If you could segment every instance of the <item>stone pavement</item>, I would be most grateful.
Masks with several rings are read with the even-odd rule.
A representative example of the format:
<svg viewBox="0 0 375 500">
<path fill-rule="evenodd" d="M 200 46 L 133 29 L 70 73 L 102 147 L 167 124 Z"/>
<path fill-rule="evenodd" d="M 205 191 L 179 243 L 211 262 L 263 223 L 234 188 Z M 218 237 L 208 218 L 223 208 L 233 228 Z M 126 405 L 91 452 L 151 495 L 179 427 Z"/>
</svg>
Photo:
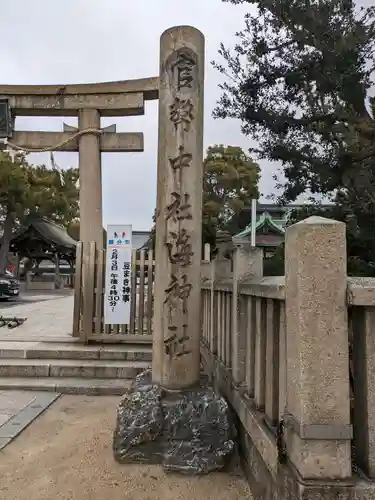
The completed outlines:
<svg viewBox="0 0 375 500">
<path fill-rule="evenodd" d="M 34 420 L 52 404 L 61 394 L 55 393 L 27 391 L 14 391 L 0 391 L 0 451 L 6 446 L 16 437 Z"/>
<path fill-rule="evenodd" d="M 73 320 L 73 296 L 55 298 L 48 300 L 17 305 L 9 309 L 2 309 L 0 303 L 0 314 L 9 317 L 26 317 L 27 319 L 24 324 L 14 329 L 9 329 L 5 326 L 0 328 L 0 341 L 66 341 L 73 340 L 71 335 Z"/>
</svg>

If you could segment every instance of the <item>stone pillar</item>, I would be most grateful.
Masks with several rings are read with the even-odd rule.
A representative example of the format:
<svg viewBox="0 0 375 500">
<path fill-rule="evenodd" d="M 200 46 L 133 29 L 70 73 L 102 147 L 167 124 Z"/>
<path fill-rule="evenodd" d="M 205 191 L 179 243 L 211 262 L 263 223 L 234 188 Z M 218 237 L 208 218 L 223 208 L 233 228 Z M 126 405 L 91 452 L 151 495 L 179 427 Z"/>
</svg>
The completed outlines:
<svg viewBox="0 0 375 500">
<path fill-rule="evenodd" d="M 243 303 L 241 303 L 241 296 L 239 292 L 239 285 L 244 278 L 261 278 L 263 275 L 263 250 L 253 247 L 246 243 L 242 244 L 238 243 L 233 254 L 233 280 L 232 309 L 232 322 L 231 326 L 232 330 L 232 373 L 233 381 L 237 384 L 241 384 L 245 382 L 246 344 L 246 331 L 245 308 Z"/>
<path fill-rule="evenodd" d="M 355 396 L 355 405 L 358 410 L 354 412 L 354 416 L 355 450 L 356 463 L 367 476 L 373 479 L 375 478 L 375 372 L 374 364 L 375 362 L 375 307 L 355 307 L 352 311 L 352 337 L 351 341 L 353 348 L 353 388 Z M 365 288 L 362 288 L 363 291 L 369 291 Z"/>
<path fill-rule="evenodd" d="M 253 277 L 260 278 L 263 276 L 263 248 L 252 247 L 248 242 L 244 243 L 235 243 L 235 250 L 233 254 L 233 279 L 241 280 L 247 277 L 249 278 Z"/>
<path fill-rule="evenodd" d="M 96 134 L 85 134 L 79 138 L 79 159 L 80 191 L 80 240 L 87 245 L 90 241 L 95 241 L 98 249 L 103 249 L 102 208 L 102 191 L 101 168 L 100 135 Z M 79 112 L 79 130 L 91 128 L 96 129 L 100 129 L 100 115 L 98 110 L 92 109 L 81 109 Z"/>
<path fill-rule="evenodd" d="M 152 374 L 149 370 L 137 377 L 118 409 L 113 448 L 115 459 L 122 463 L 130 462 L 161 463 L 165 471 L 201 474 L 224 468 L 234 448 L 231 415 L 226 401 L 212 389 L 205 377 L 200 378 L 201 294 L 200 280 L 202 249 L 201 233 L 202 215 L 204 37 L 197 29 L 185 26 L 168 29 L 161 37 L 160 63 L 158 188 L 156 221 L 155 288 Z"/>
<path fill-rule="evenodd" d="M 204 259 L 202 259 L 206 262 L 210 262 L 211 260 L 211 247 L 209 243 L 206 243 L 204 246 Z"/>
<path fill-rule="evenodd" d="M 160 45 L 159 133 L 155 268 L 155 291 L 152 377 L 154 382 L 171 389 L 182 389 L 197 385 L 200 375 L 200 296 L 200 273 L 202 249 L 201 231 L 202 217 L 203 135 L 204 50 L 204 36 L 197 29 L 185 26 L 171 28 L 162 34 Z"/>
<path fill-rule="evenodd" d="M 288 228 L 286 232 L 286 260 L 285 264 L 287 369 L 287 406 L 284 418 L 287 452 L 291 461 L 303 478 L 343 478 L 351 476 L 351 444 L 352 429 L 350 423 L 349 386 L 349 357 L 346 292 L 347 288 L 346 263 L 346 229 L 344 223 L 319 217 L 311 217 Z"/>
</svg>

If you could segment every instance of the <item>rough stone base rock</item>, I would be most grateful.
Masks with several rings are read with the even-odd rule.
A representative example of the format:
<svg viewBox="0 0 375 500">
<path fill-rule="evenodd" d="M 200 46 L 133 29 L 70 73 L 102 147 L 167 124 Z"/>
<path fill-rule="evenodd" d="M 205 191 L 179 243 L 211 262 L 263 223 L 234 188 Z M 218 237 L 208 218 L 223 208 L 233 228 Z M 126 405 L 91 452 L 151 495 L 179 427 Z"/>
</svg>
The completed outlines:
<svg viewBox="0 0 375 500">
<path fill-rule="evenodd" d="M 148 370 L 136 377 L 130 390 L 123 398 L 118 408 L 116 428 L 114 434 L 113 448 L 115 459 L 121 463 L 144 463 L 161 464 L 166 471 L 174 471 L 196 475 L 224 468 L 231 460 L 234 449 L 235 430 L 227 403 L 222 397 L 218 396 L 203 377 L 199 388 L 194 390 L 176 391 L 167 391 L 151 382 L 151 371 Z"/>
</svg>

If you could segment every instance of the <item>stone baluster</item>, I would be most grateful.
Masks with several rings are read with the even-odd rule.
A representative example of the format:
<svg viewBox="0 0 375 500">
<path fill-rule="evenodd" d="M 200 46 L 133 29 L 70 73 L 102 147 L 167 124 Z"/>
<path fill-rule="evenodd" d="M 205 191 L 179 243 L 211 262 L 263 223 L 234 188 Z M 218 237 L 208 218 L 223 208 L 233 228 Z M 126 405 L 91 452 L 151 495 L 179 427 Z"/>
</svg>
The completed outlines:
<svg viewBox="0 0 375 500">
<path fill-rule="evenodd" d="M 353 334 L 352 338 L 353 352 L 354 416 L 355 446 L 355 457 L 357 465 L 371 478 L 375 479 L 375 371 L 374 367 L 375 359 L 375 307 L 354 307 L 352 313 L 352 324 Z"/>
<path fill-rule="evenodd" d="M 158 292 L 155 297 L 152 371 L 153 381 L 171 389 L 181 389 L 193 386 L 200 381 L 200 322 L 201 292 L 200 288 L 201 272 L 202 238 L 201 230 L 202 216 L 203 144 L 204 37 L 197 29 L 182 26 L 165 31 L 161 37 L 160 54 L 159 124 L 159 137 L 155 264 L 155 288 Z"/>
<path fill-rule="evenodd" d="M 232 323 L 231 327 L 232 345 L 232 373 L 233 379 L 236 384 L 242 384 L 245 380 L 246 337 L 246 309 L 245 304 L 241 302 L 241 296 L 239 292 L 239 286 L 242 280 L 246 277 L 261 277 L 263 273 L 263 255 L 262 250 L 258 248 L 254 248 L 247 244 L 237 244 L 233 256 L 233 286 L 232 309 Z"/>
</svg>

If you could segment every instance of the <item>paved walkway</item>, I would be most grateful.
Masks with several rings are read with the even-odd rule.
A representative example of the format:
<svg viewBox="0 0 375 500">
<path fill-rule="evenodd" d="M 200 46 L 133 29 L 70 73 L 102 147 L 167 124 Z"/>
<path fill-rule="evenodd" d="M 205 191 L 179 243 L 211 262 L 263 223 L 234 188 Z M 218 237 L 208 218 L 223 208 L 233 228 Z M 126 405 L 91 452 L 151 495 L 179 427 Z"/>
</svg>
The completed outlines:
<svg viewBox="0 0 375 500">
<path fill-rule="evenodd" d="M 14 299 L 6 300 L 2 300 L 0 303 L 0 310 L 11 309 L 25 304 L 25 305 L 37 302 L 40 302 L 65 297 L 72 295 L 72 291 L 65 290 L 63 291 L 49 291 L 39 292 L 35 291 L 27 292 L 22 292 L 20 296 Z"/>
<path fill-rule="evenodd" d="M 0 451 L 4 448 L 36 418 L 50 406 L 59 396 L 60 394 L 43 392 L 23 391 L 0 391 Z"/>
<path fill-rule="evenodd" d="M 213 474 L 203 477 L 188 477 L 180 475 L 165 475 L 160 467 L 139 465 L 126 466 L 115 463 L 112 451 L 112 440 L 119 397 L 99 397 L 61 396 L 55 392 L 13 391 L 0 391 L 0 500 L 48 500 L 55 498 L 61 500 L 93 500 L 99 498 L 115 500 L 204 500 L 243 500 L 252 498 L 245 479 L 223 473 Z M 0 310 L 0 315 L 26 317 L 27 321 L 16 329 L 0 328 L 0 364 L 2 349 L 7 349 L 7 357 L 14 348 L 14 356 L 21 343 L 24 350 L 37 347 L 39 342 L 75 342 L 71 336 L 73 305 L 73 296 L 14 306 L 6 310 Z M 15 439 L 22 430 L 22 435 Z"/>
<path fill-rule="evenodd" d="M 119 397 L 101 397 L 61 396 L 48 410 L 22 433 L 22 437 L 15 440 L 0 453 L 0 500 L 98 500 L 246 500 L 252 498 L 247 484 L 244 478 L 222 472 L 200 477 L 191 477 L 179 474 L 165 474 L 159 466 L 141 465 L 120 465 L 114 461 L 112 449 L 112 442 L 116 416 L 116 409 L 119 402 Z"/>
<path fill-rule="evenodd" d="M 7 317 L 27 317 L 25 323 L 14 329 L 9 329 L 5 326 L 0 328 L 0 341 L 68 341 L 73 339 L 71 335 L 73 320 L 73 296 L 68 296 L 35 302 L 16 305 L 11 308 L 2 309 L 0 303 L 0 315 Z"/>
</svg>

